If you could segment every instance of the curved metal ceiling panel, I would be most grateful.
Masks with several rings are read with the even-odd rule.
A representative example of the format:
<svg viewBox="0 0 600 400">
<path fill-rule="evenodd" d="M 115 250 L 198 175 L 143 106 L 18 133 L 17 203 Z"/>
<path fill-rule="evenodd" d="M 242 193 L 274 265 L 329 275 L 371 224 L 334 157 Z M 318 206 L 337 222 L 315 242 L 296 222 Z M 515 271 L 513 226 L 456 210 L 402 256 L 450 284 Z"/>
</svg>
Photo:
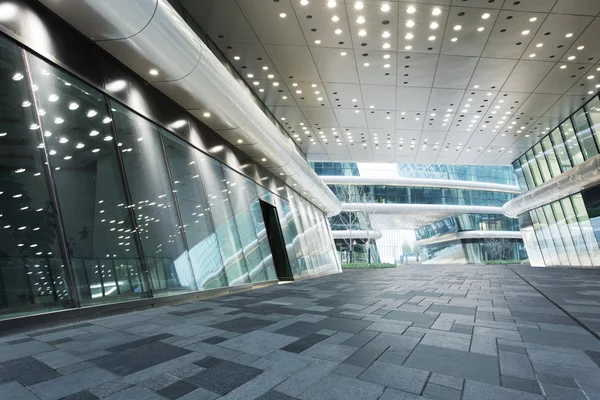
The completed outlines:
<svg viewBox="0 0 600 400">
<path fill-rule="evenodd" d="M 464 231 L 437 236 L 415 242 L 416 246 L 428 245 L 463 239 L 522 239 L 522 233 L 519 231 Z"/>
<path fill-rule="evenodd" d="M 130 68 L 196 116 L 201 113 L 200 119 L 232 144 L 249 151 L 254 159 L 267 159 L 270 171 L 277 171 L 278 176 L 288 184 L 293 186 L 329 215 L 337 214 L 341 209 L 339 201 L 310 167 L 289 138 L 285 137 L 259 107 L 246 89 L 242 87 L 172 7 L 164 0 L 129 0 L 124 2 L 117 0 L 82 0 L 65 2 L 60 0 L 39 0 L 46 6 L 89 37 Z"/>
</svg>

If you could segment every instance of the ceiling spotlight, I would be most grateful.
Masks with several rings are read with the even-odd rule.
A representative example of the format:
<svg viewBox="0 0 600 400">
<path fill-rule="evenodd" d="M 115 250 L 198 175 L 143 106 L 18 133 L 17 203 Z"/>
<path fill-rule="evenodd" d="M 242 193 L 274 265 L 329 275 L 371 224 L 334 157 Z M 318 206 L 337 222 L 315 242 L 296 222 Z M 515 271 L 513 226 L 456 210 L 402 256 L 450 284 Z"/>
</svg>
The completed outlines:
<svg viewBox="0 0 600 400">
<path fill-rule="evenodd" d="M 388 43 L 384 43 L 382 46 L 383 49 L 388 49 L 392 46 Z"/>
<path fill-rule="evenodd" d="M 450 40 L 453 42 L 455 42 L 459 39 L 455 37 Z"/>
<path fill-rule="evenodd" d="M 573 36 L 573 33 L 568 33 L 564 36 L 568 38 L 569 38 Z"/>
<path fill-rule="evenodd" d="M 357 1 L 354 6 L 356 10 L 360 10 L 364 8 L 364 4 L 360 1 Z"/>
<path fill-rule="evenodd" d="M 527 35 L 531 32 L 529 30 L 525 30 L 520 33 L 523 35 Z"/>
<path fill-rule="evenodd" d="M 412 46 L 408 45 L 406 47 L 405 45 L 405 50 L 411 50 L 412 48 Z"/>
<path fill-rule="evenodd" d="M 386 64 L 385 63 L 384 68 L 390 68 L 390 64 Z"/>
<path fill-rule="evenodd" d="M 414 38 L 412 37 L 414 37 L 412 33 L 407 33 L 405 36 L 406 39 L 409 40 Z"/>
<path fill-rule="evenodd" d="M 488 19 L 490 16 L 490 14 L 488 13 L 484 13 L 481 18 L 484 19 Z"/>
<path fill-rule="evenodd" d="M 537 46 L 536 47 L 540 48 L 541 47 L 543 46 L 543 43 L 539 43 L 535 45 Z"/>
<path fill-rule="evenodd" d="M 369 67 L 370 65 L 371 64 L 367 62 L 367 63 L 362 64 L 365 66 L 363 67 Z"/>
<path fill-rule="evenodd" d="M 537 56 L 535 55 L 537 54 L 533 53 L 528 56 L 531 58 L 533 58 Z"/>
<path fill-rule="evenodd" d="M 159 73 L 157 69 L 150 69 L 149 71 L 150 75 L 157 76 Z"/>
<path fill-rule="evenodd" d="M 595 78 L 595 76 L 591 75 L 586 78 L 589 80 L 591 80 Z"/>
<path fill-rule="evenodd" d="M 249 78 L 253 78 L 255 76 L 252 74 L 247 74 L 248 79 Z"/>
<path fill-rule="evenodd" d="M 432 22 L 430 25 L 430 28 L 433 29 L 437 29 L 439 26 L 440 25 L 436 22 Z"/>
<path fill-rule="evenodd" d="M 261 82 L 255 81 L 253 83 L 254 86 L 258 86 L 260 83 Z"/>
<path fill-rule="evenodd" d="M 279 82 L 273 82 L 273 86 L 277 87 L 278 85 L 279 87 Z"/>
<path fill-rule="evenodd" d="M 301 0 L 300 3 L 300 4 L 304 6 L 308 5 L 309 1 L 308 3 L 308 0 Z"/>
<path fill-rule="evenodd" d="M 366 30 L 362 29 L 358 32 L 359 37 L 360 36 L 366 36 L 367 33 Z"/>
<path fill-rule="evenodd" d="M 336 7 L 336 1 L 334 0 L 329 0 L 327 4 L 327 5 L 329 8 L 333 8 Z"/>
<path fill-rule="evenodd" d="M 456 31 L 460 31 L 462 28 L 462 26 L 460 25 L 456 25 L 455 27 L 454 25 L 454 30 Z"/>
<path fill-rule="evenodd" d="M 244 140 L 241 139 L 237 140 L 237 143 L 243 143 L 243 141 Z"/>
<path fill-rule="evenodd" d="M 365 18 L 363 16 L 359 16 L 357 19 L 357 23 L 362 24 L 365 22 Z"/>
<path fill-rule="evenodd" d="M 408 20 L 406 24 L 407 27 L 414 27 L 415 25 L 414 21 L 412 20 Z"/>
<path fill-rule="evenodd" d="M 382 12 L 386 12 L 390 11 L 390 5 L 388 3 L 384 3 L 383 5 L 382 3 L 381 10 Z"/>
<path fill-rule="evenodd" d="M 429 36 L 428 40 L 433 41 L 436 39 L 436 36 Z"/>
<path fill-rule="evenodd" d="M 339 35 L 343 32 L 342 31 L 341 29 L 337 29 L 333 32 L 335 32 L 335 34 Z"/>
<path fill-rule="evenodd" d="M 316 45 L 321 44 L 321 40 L 315 40 L 315 44 L 318 44 Z"/>
<path fill-rule="evenodd" d="M 573 56 L 570 56 L 569 55 L 568 60 L 573 60 L 577 57 Z"/>
<path fill-rule="evenodd" d="M 286 18 L 287 16 L 287 14 L 285 13 L 281 13 L 279 14 L 280 18 Z"/>
<path fill-rule="evenodd" d="M 578 45 L 577 50 L 582 50 L 586 47 L 582 45 L 583 46 L 579 46 Z"/>
<path fill-rule="evenodd" d="M 416 8 L 413 6 L 409 6 L 407 9 L 407 13 L 410 14 L 412 14 L 416 12 Z"/>
<path fill-rule="evenodd" d="M 275 77 L 273 76 L 275 75 L 272 74 L 268 75 L 269 80 L 270 79 L 273 79 Z"/>
<path fill-rule="evenodd" d="M 437 7 L 433 9 L 432 14 L 432 15 L 436 16 L 441 14 L 441 9 Z"/>
<path fill-rule="evenodd" d="M 208 118 L 212 115 L 208 112 L 204 112 L 206 113 L 203 113 L 203 116 L 207 118 Z"/>
<path fill-rule="evenodd" d="M 530 22 L 534 22 L 537 21 L 537 17 L 533 17 L 529 19 Z"/>
<path fill-rule="evenodd" d="M 566 69 L 567 67 L 567 65 L 563 65 L 559 68 L 562 69 Z"/>
<path fill-rule="evenodd" d="M 234 60 L 239 61 L 240 59 L 240 57 L 238 56 L 234 56 Z"/>
<path fill-rule="evenodd" d="M 390 54 L 386 54 L 382 57 L 385 59 L 389 59 L 391 57 Z"/>
<path fill-rule="evenodd" d="M 340 52 L 341 56 L 345 56 L 348 54 L 345 52 L 341 52 L 341 54 Z"/>
<path fill-rule="evenodd" d="M 480 32 L 484 31 L 485 28 L 484 27 L 480 27 L 476 30 Z"/>
<path fill-rule="evenodd" d="M 382 37 L 385 38 L 389 38 L 391 35 L 388 31 L 384 31 L 382 34 Z"/>
<path fill-rule="evenodd" d="M 339 21 L 339 17 L 335 15 L 330 19 L 334 22 L 338 22 Z"/>
</svg>

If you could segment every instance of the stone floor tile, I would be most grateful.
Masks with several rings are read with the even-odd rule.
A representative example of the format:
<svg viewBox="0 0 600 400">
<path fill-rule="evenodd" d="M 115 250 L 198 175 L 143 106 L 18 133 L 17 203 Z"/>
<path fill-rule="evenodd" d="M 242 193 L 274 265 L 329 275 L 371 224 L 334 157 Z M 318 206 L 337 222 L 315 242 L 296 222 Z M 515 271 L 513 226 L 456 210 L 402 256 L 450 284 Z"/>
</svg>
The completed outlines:
<svg viewBox="0 0 600 400">
<path fill-rule="evenodd" d="M 170 399 L 177 399 L 193 391 L 199 387 L 186 381 L 179 380 L 157 391 L 160 395 Z"/>
<path fill-rule="evenodd" d="M 423 396 L 430 399 L 439 400 L 460 400 L 461 396 L 461 391 L 443 386 L 438 385 L 429 383 L 425 388 L 423 392 Z"/>
<path fill-rule="evenodd" d="M 329 336 L 324 335 L 316 333 L 315 334 L 309 335 L 298 340 L 283 347 L 282 350 L 283 350 L 295 353 L 300 353 L 314 345 L 328 338 Z"/>
<path fill-rule="evenodd" d="M 439 314 L 426 314 L 417 312 L 401 311 L 392 311 L 383 317 L 383 319 L 391 319 L 399 321 L 414 322 L 429 324 L 430 325 L 434 323 L 438 315 Z"/>
<path fill-rule="evenodd" d="M 371 322 L 356 320 L 351 320 L 343 318 L 334 317 L 330 317 L 319 322 L 315 325 L 319 325 L 320 329 L 327 329 L 354 334 L 358 333 L 372 324 Z"/>
<path fill-rule="evenodd" d="M 421 344 L 440 347 L 453 349 L 465 351 L 469 351 L 470 343 L 471 342 L 469 339 L 444 336 L 427 333 L 421 341 Z"/>
<path fill-rule="evenodd" d="M 259 400 L 297 400 L 297 398 L 293 397 L 290 396 L 283 393 L 272 390 L 270 390 L 258 398 L 256 399 Z"/>
<path fill-rule="evenodd" d="M 384 362 L 376 361 L 360 375 L 359 379 L 379 384 L 385 386 L 416 394 L 421 393 L 429 375 L 429 372 L 421 370 Z"/>
<path fill-rule="evenodd" d="M 209 367 L 199 373 L 186 378 L 186 381 L 206 389 L 210 391 L 224 395 L 260 375 L 263 371 L 259 369 L 228 361 L 223 360 L 215 365 Z"/>
<path fill-rule="evenodd" d="M 334 362 L 341 362 L 345 360 L 358 350 L 354 347 L 335 344 L 329 344 L 320 342 L 306 350 L 301 353 L 302 355 Z"/>
<path fill-rule="evenodd" d="M 284 375 L 290 375 L 302 368 L 312 361 L 312 358 L 308 357 L 302 355 L 280 350 L 277 350 L 258 360 L 251 364 L 252 367 L 258 368 L 264 370 L 272 370 L 280 373 Z"/>
<path fill-rule="evenodd" d="M 277 386 L 275 390 L 282 392 L 291 396 L 297 397 L 305 391 L 315 383 L 335 369 L 340 364 L 324 360 L 314 360 L 304 368 L 298 371 L 290 377 Z"/>
<path fill-rule="evenodd" d="M 337 366 L 332 372 L 341 375 L 354 378 L 358 377 L 365 369 L 364 367 L 360 367 L 353 365 L 342 363 Z"/>
<path fill-rule="evenodd" d="M 18 382 L 13 381 L 0 384 L 0 400 L 38 400 L 40 399 Z"/>
<path fill-rule="evenodd" d="M 383 386 L 368 382 L 335 374 L 328 374 L 300 396 L 301 399 L 310 400 L 374 400 L 378 399 L 384 390 Z"/>
<path fill-rule="evenodd" d="M 36 395 L 45 400 L 59 399 L 67 396 L 119 378 L 112 373 L 98 368 L 88 368 L 75 373 L 39 383 L 30 387 L 30 388 Z"/>
<path fill-rule="evenodd" d="M 218 345 L 224 347 L 242 352 L 263 356 L 269 353 L 279 349 L 296 341 L 297 338 L 285 335 L 281 335 L 273 333 L 260 331 L 253 331 L 221 343 Z"/>
<path fill-rule="evenodd" d="M 466 380 L 462 400 L 541 400 L 545 398 L 541 395 L 521 391 L 484 383 Z"/>
<path fill-rule="evenodd" d="M 564 400 L 588 400 L 588 397 L 581 391 L 577 389 L 573 388 L 566 388 L 562 386 L 555 385 L 544 383 L 542 383 L 543 389 L 547 397 Z"/>
<path fill-rule="evenodd" d="M 437 373 L 433 373 L 430 377 L 429 382 L 434 384 L 447 387 L 461 391 L 464 383 L 464 379 L 448 375 L 441 374 Z"/>
<path fill-rule="evenodd" d="M 525 379 L 513 376 L 507 375 L 501 375 L 501 386 L 509 388 L 537 394 L 542 394 L 538 382 L 534 379 Z"/>
<path fill-rule="evenodd" d="M 132 383 L 125 380 L 121 378 L 90 388 L 88 391 L 93 394 L 100 398 L 102 398 L 110 395 L 132 386 Z"/>
</svg>

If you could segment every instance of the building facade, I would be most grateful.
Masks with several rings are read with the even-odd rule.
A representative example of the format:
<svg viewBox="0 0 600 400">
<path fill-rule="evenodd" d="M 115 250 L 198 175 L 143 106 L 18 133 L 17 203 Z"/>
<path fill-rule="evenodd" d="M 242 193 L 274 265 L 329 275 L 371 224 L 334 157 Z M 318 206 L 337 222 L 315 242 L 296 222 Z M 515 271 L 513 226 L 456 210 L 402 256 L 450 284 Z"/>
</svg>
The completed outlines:
<svg viewBox="0 0 600 400">
<path fill-rule="evenodd" d="M 523 236 L 532 264 L 538 266 L 600 267 L 600 215 L 599 211 L 600 179 L 599 153 L 600 145 L 600 99 L 596 96 L 559 125 L 514 162 L 513 166 L 524 195 L 506 205 L 506 214 L 513 216 L 518 215 Z"/>
<path fill-rule="evenodd" d="M 325 212 L 326 195 L 317 202 L 308 198 L 320 190 L 315 179 L 311 193 L 302 187 L 302 176 L 296 175 L 293 182 L 256 162 L 218 135 L 213 130 L 36 2 L 19 1 L 1 4 L 0 37 L 0 115 L 0 323 L 17 325 L 43 319 L 77 319 L 84 315 L 186 300 L 236 291 L 278 282 L 340 272 Z"/>
</svg>

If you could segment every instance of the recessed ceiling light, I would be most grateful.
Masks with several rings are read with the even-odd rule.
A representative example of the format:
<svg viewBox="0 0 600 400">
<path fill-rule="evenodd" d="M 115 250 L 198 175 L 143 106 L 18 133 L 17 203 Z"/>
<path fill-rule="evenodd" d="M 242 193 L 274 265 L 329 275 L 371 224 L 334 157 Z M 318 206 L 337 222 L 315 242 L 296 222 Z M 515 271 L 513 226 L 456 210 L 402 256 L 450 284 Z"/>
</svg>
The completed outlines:
<svg viewBox="0 0 600 400">
<path fill-rule="evenodd" d="M 279 87 L 279 82 L 273 82 L 273 86 L 277 87 L 278 85 Z"/>
<path fill-rule="evenodd" d="M 339 17 L 336 15 L 335 15 L 330 19 L 334 22 L 338 22 L 339 21 Z"/>
<path fill-rule="evenodd" d="M 159 73 L 157 69 L 150 69 L 149 71 L 150 75 L 157 76 Z"/>
<path fill-rule="evenodd" d="M 360 10 L 364 8 L 364 4 L 360 1 L 357 1 L 354 6 L 356 8 L 354 9 Z"/>
<path fill-rule="evenodd" d="M 252 74 L 247 74 L 248 79 L 249 78 L 253 78 L 255 76 Z"/>
<path fill-rule="evenodd" d="M 207 118 L 211 116 L 212 115 L 208 112 L 204 112 L 206 113 L 203 113 L 203 116 Z"/>
<path fill-rule="evenodd" d="M 458 39 L 455 37 L 451 39 L 452 42 L 456 42 Z"/>
<path fill-rule="evenodd" d="M 363 16 L 359 16 L 357 19 L 357 23 L 362 24 L 365 22 L 365 18 Z"/>
<path fill-rule="evenodd" d="M 414 37 L 412 33 L 407 33 L 405 36 L 406 39 L 409 40 L 413 38 Z"/>
<path fill-rule="evenodd" d="M 409 6 L 407 9 L 407 13 L 412 14 L 416 12 L 416 8 L 413 6 Z"/>
<path fill-rule="evenodd" d="M 488 19 L 490 16 L 490 14 L 488 13 L 484 13 L 481 18 L 484 19 Z"/>
<path fill-rule="evenodd" d="M 360 36 L 366 36 L 367 33 L 366 30 L 362 29 L 358 32 L 359 37 Z"/>
<path fill-rule="evenodd" d="M 539 43 L 535 45 L 537 46 L 535 47 L 541 48 L 539 47 L 543 47 L 543 43 Z"/>
<path fill-rule="evenodd" d="M 484 27 L 480 27 L 476 30 L 480 32 L 484 31 L 485 28 Z"/>
<path fill-rule="evenodd" d="M 533 53 L 528 56 L 531 58 L 533 58 L 537 56 L 535 55 L 537 54 Z"/>
<path fill-rule="evenodd" d="M 390 54 L 386 54 L 382 57 L 385 59 L 389 59 L 391 57 Z"/>
<path fill-rule="evenodd" d="M 533 17 L 529 19 L 530 22 L 534 22 L 537 21 L 537 17 Z"/>
<path fill-rule="evenodd" d="M 282 96 L 283 101 L 284 100 L 287 100 L 287 96 Z M 285 120 L 285 118 L 281 118 L 284 120 Z"/>
<path fill-rule="evenodd" d="M 569 38 L 573 36 L 573 33 L 568 33 L 564 36 L 568 38 Z"/>
<path fill-rule="evenodd" d="M 462 28 L 462 26 L 461 25 L 457 25 L 452 28 L 456 31 L 460 31 Z"/>
<path fill-rule="evenodd" d="M 318 44 L 316 45 L 321 44 L 321 40 L 315 40 L 315 44 Z"/>
<path fill-rule="evenodd" d="M 269 79 L 273 79 L 274 77 L 274 75 L 273 74 L 269 74 L 268 77 Z"/>
<path fill-rule="evenodd" d="M 523 35 L 527 35 L 531 32 L 529 30 L 525 30 L 520 33 Z"/>
<path fill-rule="evenodd" d="M 237 142 L 238 143 L 243 143 L 243 140 L 242 139 L 238 139 Z"/>
<path fill-rule="evenodd" d="M 582 46 L 577 47 L 577 50 L 582 50 L 586 47 L 582 45 Z"/>
<path fill-rule="evenodd" d="M 388 43 L 384 43 L 382 46 L 383 49 L 388 49 L 392 46 Z"/>
<path fill-rule="evenodd" d="M 390 64 L 386 64 L 385 63 L 384 68 L 390 68 Z"/>
<path fill-rule="evenodd" d="M 240 57 L 238 56 L 234 56 L 234 60 L 238 61 L 239 59 L 240 61 Z"/>
<path fill-rule="evenodd" d="M 261 82 L 255 81 L 253 83 L 254 86 L 258 86 L 260 83 Z"/>
<path fill-rule="evenodd" d="M 297 87 L 299 85 L 297 83 L 293 83 L 292 85 L 293 87 Z"/>
<path fill-rule="evenodd" d="M 279 14 L 280 18 L 286 18 L 287 16 L 287 14 L 285 13 L 281 13 Z"/>
<path fill-rule="evenodd" d="M 366 67 L 369 67 L 370 65 L 371 64 L 367 62 L 363 64 L 365 68 Z"/>
<path fill-rule="evenodd" d="M 268 66 L 263 66 L 262 69 L 266 71 L 267 70 L 269 69 Z"/>
<path fill-rule="evenodd" d="M 343 32 L 342 31 L 341 29 L 337 29 L 333 32 L 335 32 L 335 34 L 339 35 Z"/>
<path fill-rule="evenodd" d="M 388 3 L 384 3 L 383 5 L 382 3 L 381 10 L 382 12 L 386 12 L 390 11 L 390 5 Z"/>
<path fill-rule="evenodd" d="M 296 90 L 297 95 L 298 94 L 302 94 L 302 90 Z"/>
<path fill-rule="evenodd" d="M 327 4 L 327 5 L 329 8 L 333 8 L 336 7 L 336 1 L 334 0 L 329 0 Z"/>
<path fill-rule="evenodd" d="M 429 36 L 428 40 L 433 41 L 436 39 L 436 36 Z"/>
<path fill-rule="evenodd" d="M 569 55 L 568 60 L 573 60 L 577 57 L 573 56 L 570 56 Z"/>
<path fill-rule="evenodd" d="M 407 27 L 414 27 L 415 25 L 414 21 L 412 20 L 408 20 L 406 24 Z"/>
<path fill-rule="evenodd" d="M 432 15 L 436 16 L 441 14 L 441 9 L 437 7 L 433 9 L 432 14 Z"/>
<path fill-rule="evenodd" d="M 596 77 L 592 75 L 591 75 L 586 78 L 589 80 L 593 79 Z"/>
<path fill-rule="evenodd" d="M 405 45 L 405 50 L 411 50 L 412 48 L 412 46 L 408 45 L 406 47 Z"/>
<path fill-rule="evenodd" d="M 308 5 L 309 1 L 308 3 L 308 0 L 301 0 L 300 3 L 300 4 L 304 6 Z"/>
<path fill-rule="evenodd" d="M 567 65 L 563 65 L 559 68 L 562 69 L 566 69 L 567 67 Z"/>
<path fill-rule="evenodd" d="M 388 31 L 384 31 L 382 34 L 382 37 L 385 38 L 389 38 L 391 35 Z"/>
<path fill-rule="evenodd" d="M 436 22 L 432 22 L 430 25 L 430 28 L 433 29 L 437 29 L 439 26 L 440 25 Z"/>
<path fill-rule="evenodd" d="M 345 52 L 341 52 L 341 54 L 340 52 L 341 56 L 345 56 L 348 54 Z"/>
</svg>

